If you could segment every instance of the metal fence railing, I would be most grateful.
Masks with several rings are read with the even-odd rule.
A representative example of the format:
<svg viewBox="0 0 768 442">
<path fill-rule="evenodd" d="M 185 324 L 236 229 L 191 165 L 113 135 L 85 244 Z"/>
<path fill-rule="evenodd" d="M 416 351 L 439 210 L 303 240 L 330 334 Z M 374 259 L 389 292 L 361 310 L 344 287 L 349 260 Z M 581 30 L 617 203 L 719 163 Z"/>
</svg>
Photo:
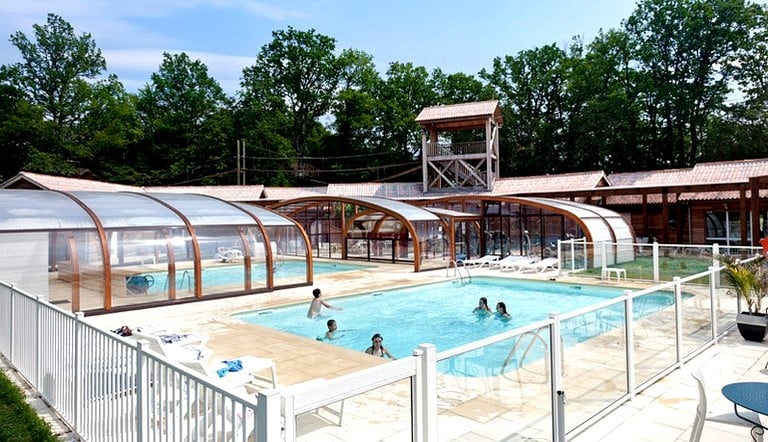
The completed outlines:
<svg viewBox="0 0 768 442">
<path fill-rule="evenodd" d="M 525 436 L 559 441 L 576 434 L 706 348 L 734 323 L 737 305 L 716 283 L 720 268 L 711 265 L 704 271 L 612 298 L 595 305 L 562 314 L 554 312 L 546 320 L 439 353 L 428 343 L 417 348 L 412 356 L 333 379 L 325 379 L 248 394 L 242 391 L 231 391 L 145 348 L 144 343 L 131 341 L 92 326 L 79 314 L 73 314 L 5 284 L 0 284 L 0 351 L 35 389 L 85 439 L 97 441 L 211 440 L 312 440 L 315 423 L 306 420 L 307 414 L 330 409 L 339 420 L 326 434 L 343 440 L 350 428 L 364 428 L 372 434 L 401 434 L 407 440 L 426 441 L 457 439 L 468 432 L 490 438 Z M 482 403 L 515 422 L 514 428 L 500 430 L 491 418 L 463 419 L 459 427 L 452 422 L 468 407 Z M 375 404 L 376 420 L 355 411 Z M 612 357 L 600 357 L 610 350 Z"/>
</svg>

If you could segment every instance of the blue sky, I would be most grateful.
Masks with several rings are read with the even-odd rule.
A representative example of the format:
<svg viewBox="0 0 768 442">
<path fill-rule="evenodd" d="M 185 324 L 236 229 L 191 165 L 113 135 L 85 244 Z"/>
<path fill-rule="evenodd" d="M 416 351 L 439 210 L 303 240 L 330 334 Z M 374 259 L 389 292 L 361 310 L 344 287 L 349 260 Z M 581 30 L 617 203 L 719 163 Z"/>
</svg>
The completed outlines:
<svg viewBox="0 0 768 442">
<path fill-rule="evenodd" d="M 490 68 L 494 58 L 553 43 L 564 48 L 577 34 L 589 43 L 601 29 L 618 28 L 635 8 L 635 0 L 511 0 L 473 2 L 461 0 L 392 0 L 381 2 L 360 0 L 276 1 L 226 0 L 7 0 L 0 3 L 0 65 L 19 61 L 19 51 L 7 40 L 13 32 L 20 31 L 34 39 L 32 24 L 45 24 L 47 12 L 58 14 L 75 27 L 76 34 L 90 33 L 106 59 L 108 73 L 116 74 L 129 91 L 135 91 L 146 84 L 161 62 L 163 52 L 185 52 L 193 59 L 199 59 L 208 66 L 209 72 L 230 95 L 237 90 L 243 67 L 253 65 L 261 47 L 271 41 L 271 32 L 291 26 L 299 30 L 315 29 L 319 33 L 335 38 L 338 50 L 353 48 L 370 53 L 383 76 L 390 62 L 408 62 L 432 70 L 438 67 L 447 73 L 462 72 L 475 76 L 482 68 Z"/>
</svg>

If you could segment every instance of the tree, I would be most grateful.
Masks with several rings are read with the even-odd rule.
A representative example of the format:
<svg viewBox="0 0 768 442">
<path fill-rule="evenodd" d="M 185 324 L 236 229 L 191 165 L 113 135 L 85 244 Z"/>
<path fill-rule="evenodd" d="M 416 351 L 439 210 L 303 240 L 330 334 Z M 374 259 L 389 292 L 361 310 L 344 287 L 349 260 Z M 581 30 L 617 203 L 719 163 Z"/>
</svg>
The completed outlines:
<svg viewBox="0 0 768 442">
<path fill-rule="evenodd" d="M 646 118 L 654 131 L 651 149 L 657 152 L 660 160 L 655 167 L 690 167 L 698 160 L 708 118 L 723 105 L 730 90 L 729 84 L 734 78 L 736 55 L 749 46 L 749 37 L 756 9 L 741 0 L 644 0 L 625 23 L 625 29 L 629 36 L 631 45 L 635 47 L 634 55 L 640 74 L 639 86 L 643 92 Z"/>
<path fill-rule="evenodd" d="M 85 107 L 88 116 L 81 125 L 81 131 L 89 135 L 81 141 L 87 156 L 82 163 L 103 180 L 110 182 L 118 182 L 136 185 L 145 184 L 148 172 L 143 166 L 144 155 L 140 148 L 140 144 L 144 136 L 143 128 L 136 107 L 137 97 L 127 92 L 115 76 L 111 75 L 106 79 L 93 85 L 93 93 Z"/>
<path fill-rule="evenodd" d="M 380 83 L 379 88 L 376 94 L 379 106 L 377 117 L 379 124 L 378 142 L 380 151 L 387 152 L 391 154 L 387 161 L 412 161 L 418 159 L 421 147 L 421 137 L 418 125 L 415 121 L 417 115 L 423 108 L 437 104 L 437 96 L 434 90 L 434 86 L 426 69 L 421 66 L 415 66 L 411 63 L 392 62 L 387 70 L 385 80 Z"/>
<path fill-rule="evenodd" d="M 93 90 L 90 81 L 98 76 L 106 67 L 105 61 L 90 34 L 85 33 L 77 37 L 72 26 L 56 14 L 48 14 L 46 26 L 34 25 L 35 42 L 19 31 L 10 36 L 11 43 L 20 51 L 23 61 L 15 64 L 0 66 L 0 76 L 3 82 L 21 93 L 24 100 L 32 106 L 42 110 L 44 121 L 40 128 L 40 137 L 45 141 L 30 146 L 25 164 L 32 170 L 46 173 L 75 174 L 83 159 L 89 156 L 90 152 L 84 152 L 81 141 L 89 135 L 80 132 L 80 126 L 88 115 L 86 107 L 92 96 Z"/>
<path fill-rule="evenodd" d="M 285 101 L 291 124 L 289 132 L 291 141 L 296 153 L 299 157 L 315 149 L 307 145 L 313 131 L 317 131 L 318 119 L 329 111 L 335 90 L 338 84 L 338 65 L 335 53 L 335 39 L 319 34 L 313 29 L 306 31 L 300 31 L 290 28 L 273 32 L 271 42 L 262 47 L 255 64 L 244 69 L 242 83 L 244 99 L 253 103 L 255 97 L 261 97 L 268 102 L 280 100 Z"/>
<path fill-rule="evenodd" d="M 562 163 L 563 141 L 562 128 L 566 127 L 565 98 L 566 73 L 563 69 L 563 62 L 566 57 L 565 52 L 554 45 L 519 52 L 516 57 L 510 56 L 494 58 L 492 71 L 483 70 L 480 74 L 495 90 L 500 100 L 505 123 L 505 127 L 502 136 L 501 165 L 506 174 L 519 175 L 531 175 L 557 172 Z"/>
<path fill-rule="evenodd" d="M 372 56 L 362 51 L 347 49 L 342 52 L 338 59 L 339 67 L 339 89 L 331 108 L 334 119 L 330 126 L 334 132 L 325 139 L 322 155 L 327 159 L 320 164 L 323 169 L 334 169 L 340 172 L 327 175 L 326 181 L 367 181 L 373 176 L 365 168 L 376 155 L 375 136 L 377 126 L 376 115 L 377 103 L 375 94 L 381 80 L 374 64 Z M 346 173 L 344 169 L 355 169 Z"/>
<path fill-rule="evenodd" d="M 89 99 L 91 92 L 87 79 L 93 79 L 106 69 L 106 63 L 90 34 L 85 33 L 78 37 L 70 24 L 55 14 L 48 14 L 46 26 L 33 25 L 36 41 L 32 42 L 26 35 L 19 31 L 10 36 L 11 43 L 20 51 L 23 61 L 9 67 L 11 74 L 8 78 L 11 83 L 22 91 L 29 102 L 43 107 L 46 118 L 61 126 L 73 126 L 84 118 L 83 106 Z"/>
<path fill-rule="evenodd" d="M 218 177 L 229 172 L 234 176 L 233 150 L 235 143 L 232 137 L 232 120 L 229 108 L 230 102 L 217 82 L 208 75 L 207 67 L 199 60 L 192 61 L 186 53 L 174 54 L 164 53 L 158 72 L 152 74 L 150 83 L 139 91 L 137 106 L 144 124 L 148 139 L 147 151 L 144 159 L 148 173 L 154 174 L 151 181 L 161 183 L 177 183 L 184 182 L 207 183 L 216 182 Z"/>
<path fill-rule="evenodd" d="M 600 31 L 595 39 L 584 49 L 580 39 L 575 39 L 569 57 L 564 60 L 567 79 L 566 91 L 568 114 L 564 131 L 566 150 L 562 156 L 562 162 L 558 168 L 562 172 L 571 172 L 591 170 L 602 170 L 611 172 L 635 170 L 649 164 L 647 154 L 639 144 L 639 135 L 642 130 L 635 83 L 636 72 L 631 68 L 632 60 L 626 34 L 621 31 L 611 30 L 607 32 Z"/>
</svg>

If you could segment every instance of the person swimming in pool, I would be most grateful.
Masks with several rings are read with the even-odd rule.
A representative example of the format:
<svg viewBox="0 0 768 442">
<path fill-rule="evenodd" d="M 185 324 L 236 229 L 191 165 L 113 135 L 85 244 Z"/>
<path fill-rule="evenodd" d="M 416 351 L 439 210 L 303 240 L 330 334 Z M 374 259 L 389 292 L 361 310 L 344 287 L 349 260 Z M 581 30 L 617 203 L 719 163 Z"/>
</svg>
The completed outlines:
<svg viewBox="0 0 768 442">
<path fill-rule="evenodd" d="M 380 333 L 375 333 L 371 339 L 372 345 L 365 350 L 365 353 L 375 356 L 382 357 L 386 356 L 391 359 L 395 359 L 389 351 L 382 345 L 383 339 Z"/>
<path fill-rule="evenodd" d="M 496 317 L 503 320 L 507 320 L 511 319 L 511 317 L 507 311 L 507 310 L 506 306 L 504 302 L 498 302 L 496 306 L 496 314 L 495 312 Z"/>
<path fill-rule="evenodd" d="M 478 302 L 478 306 L 473 309 L 473 313 L 478 314 L 491 314 L 492 312 L 488 305 L 488 302 L 486 297 L 480 297 Z"/>
<path fill-rule="evenodd" d="M 328 329 L 325 334 L 325 340 L 331 340 L 339 338 L 343 336 L 344 335 L 338 334 L 339 335 L 336 334 L 337 330 L 337 322 L 333 319 L 329 319 L 327 322 L 327 327 Z"/>
<path fill-rule="evenodd" d="M 314 298 L 311 303 L 307 315 L 308 318 L 312 319 L 318 316 L 323 306 L 324 307 L 334 310 L 343 310 L 343 308 L 334 306 L 322 299 L 320 299 L 322 294 L 320 288 L 313 289 L 313 294 Z"/>
</svg>

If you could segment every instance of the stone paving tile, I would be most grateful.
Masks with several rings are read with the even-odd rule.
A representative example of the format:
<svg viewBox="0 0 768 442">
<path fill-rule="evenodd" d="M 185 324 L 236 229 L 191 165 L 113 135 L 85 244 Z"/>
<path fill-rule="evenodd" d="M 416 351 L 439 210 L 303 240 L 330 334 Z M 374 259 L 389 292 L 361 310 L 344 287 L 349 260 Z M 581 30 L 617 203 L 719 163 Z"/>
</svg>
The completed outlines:
<svg viewBox="0 0 768 442">
<path fill-rule="evenodd" d="M 125 324 L 161 323 L 181 330 L 208 334 L 215 358 L 229 358 L 250 354 L 275 360 L 280 385 L 291 385 L 322 377 L 331 378 L 385 362 L 362 353 L 243 323 L 232 317 L 233 313 L 310 300 L 312 287 L 300 287 L 276 292 L 90 317 L 89 322 L 105 329 L 113 329 Z M 744 342 L 736 332 L 731 332 L 717 345 L 710 347 L 680 369 L 672 372 L 579 434 L 570 435 L 568 441 L 688 441 L 699 393 L 690 373 L 701 366 L 706 376 L 708 398 L 714 407 L 728 404 L 719 392 L 723 384 L 740 380 L 768 381 L 764 365 L 768 357 L 768 345 Z M 438 382 L 438 389 L 444 393 L 457 392 L 456 398 L 446 396 L 442 400 L 450 409 L 440 409 L 439 422 L 446 433 L 438 435 L 439 440 L 486 441 L 542 441 L 550 439 L 549 421 L 543 418 L 531 425 L 520 427 L 519 413 L 535 409 L 538 415 L 547 416 L 548 399 L 542 402 L 541 373 L 518 372 L 495 384 L 481 381 L 457 383 L 448 376 Z M 408 384 L 382 388 L 345 401 L 344 426 L 340 427 L 328 419 L 311 412 L 300 416 L 299 440 L 316 441 L 360 440 L 375 433 L 372 439 L 387 441 L 410 440 Z M 567 397 L 572 419 L 599 405 L 623 388 L 623 347 L 619 344 L 618 331 L 609 332 L 568 352 L 566 372 Z M 445 272 L 414 273 L 402 266 L 381 265 L 376 271 L 364 271 L 356 278 L 341 274 L 317 275 L 314 287 L 321 287 L 328 298 L 369 291 L 382 290 L 393 286 L 445 280 Z M 675 315 L 664 312 L 645 322 L 635 335 L 635 349 L 638 365 L 637 378 L 642 379 L 674 359 L 675 347 L 658 334 L 668 327 Z M 748 428 L 707 421 L 704 428 L 702 441 L 749 440 Z M 484 270 L 472 274 L 505 277 L 510 273 Z M 690 308 L 708 306 L 692 298 Z M 557 277 L 561 281 L 585 282 L 581 279 Z M 630 280 L 626 287 L 637 285 Z M 698 326 L 686 327 L 689 332 Z"/>
</svg>

